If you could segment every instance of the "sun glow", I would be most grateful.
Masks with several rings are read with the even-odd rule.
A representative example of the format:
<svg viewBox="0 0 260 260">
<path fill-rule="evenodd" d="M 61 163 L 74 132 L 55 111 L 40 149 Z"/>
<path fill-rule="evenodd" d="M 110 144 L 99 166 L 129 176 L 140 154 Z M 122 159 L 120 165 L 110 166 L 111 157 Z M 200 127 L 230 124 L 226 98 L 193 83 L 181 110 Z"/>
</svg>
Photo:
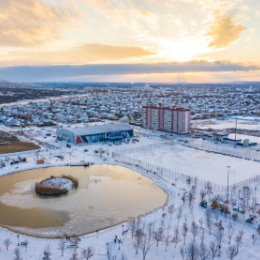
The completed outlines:
<svg viewBox="0 0 260 260">
<path fill-rule="evenodd" d="M 164 39 L 159 40 L 158 54 L 158 58 L 159 57 L 165 60 L 172 61 L 180 61 L 178 62 L 188 61 L 193 59 L 197 59 L 211 51 L 208 47 L 208 42 L 206 38 L 205 38 L 186 37 L 176 41 L 172 40 Z"/>
</svg>

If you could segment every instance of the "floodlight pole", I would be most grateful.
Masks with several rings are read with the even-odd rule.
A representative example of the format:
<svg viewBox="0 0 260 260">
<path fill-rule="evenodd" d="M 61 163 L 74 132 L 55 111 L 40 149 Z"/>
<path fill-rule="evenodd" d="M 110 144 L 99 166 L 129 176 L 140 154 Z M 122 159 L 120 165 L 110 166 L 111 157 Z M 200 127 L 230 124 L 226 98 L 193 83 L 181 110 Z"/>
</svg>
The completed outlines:
<svg viewBox="0 0 260 260">
<path fill-rule="evenodd" d="M 237 141 L 236 143 L 237 139 L 237 119 L 236 117 L 235 126 L 235 147 L 236 149 Z"/>
<path fill-rule="evenodd" d="M 229 178 L 230 170 L 231 166 L 226 166 L 227 168 L 227 203 L 229 203 Z"/>
</svg>

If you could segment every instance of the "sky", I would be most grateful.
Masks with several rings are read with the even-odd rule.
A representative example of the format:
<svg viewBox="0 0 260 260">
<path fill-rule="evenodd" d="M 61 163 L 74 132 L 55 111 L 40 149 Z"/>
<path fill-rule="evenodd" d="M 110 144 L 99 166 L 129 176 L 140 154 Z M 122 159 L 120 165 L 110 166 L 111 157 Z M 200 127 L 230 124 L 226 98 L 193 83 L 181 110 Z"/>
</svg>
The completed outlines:
<svg viewBox="0 0 260 260">
<path fill-rule="evenodd" d="M 212 83 L 221 82 L 260 81 L 260 0 L 119 0 L 0 0 L 0 80 L 31 82 L 42 81 L 138 82 L 193 83 L 207 82 Z"/>
</svg>

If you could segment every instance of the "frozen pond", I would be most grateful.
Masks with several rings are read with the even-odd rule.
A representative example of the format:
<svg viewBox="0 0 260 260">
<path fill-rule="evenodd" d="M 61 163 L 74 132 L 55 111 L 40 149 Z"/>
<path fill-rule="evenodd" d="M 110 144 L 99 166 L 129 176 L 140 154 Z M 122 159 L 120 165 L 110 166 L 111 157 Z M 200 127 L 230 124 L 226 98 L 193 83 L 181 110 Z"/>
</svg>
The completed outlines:
<svg viewBox="0 0 260 260">
<path fill-rule="evenodd" d="M 139 215 L 144 214 L 164 205 L 167 200 L 167 194 L 149 179 L 136 172 L 124 167 L 112 165 L 96 165 L 88 168 L 80 167 L 55 167 L 31 170 L 1 177 L 0 188 L 0 225 L 4 226 L 12 230 L 35 236 L 48 237 L 60 237 L 66 235 L 79 235 L 88 233 L 121 223 Z M 34 187 L 35 183 L 51 176 L 59 176 L 63 174 L 70 174 L 79 179 L 79 187 L 74 190 L 70 190 L 68 194 L 60 197 L 42 198 L 38 197 L 34 191 Z"/>
</svg>

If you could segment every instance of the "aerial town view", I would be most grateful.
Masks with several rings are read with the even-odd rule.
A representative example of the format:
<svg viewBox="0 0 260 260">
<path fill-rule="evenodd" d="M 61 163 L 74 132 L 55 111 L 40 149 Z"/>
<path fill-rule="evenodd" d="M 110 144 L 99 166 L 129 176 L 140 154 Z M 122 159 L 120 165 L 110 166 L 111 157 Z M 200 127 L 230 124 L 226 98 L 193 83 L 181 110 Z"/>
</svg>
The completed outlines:
<svg viewBox="0 0 260 260">
<path fill-rule="evenodd" d="M 0 0 L 0 260 L 260 260 L 260 0 L 127 0 L 123 1 L 105 0 Z"/>
</svg>

